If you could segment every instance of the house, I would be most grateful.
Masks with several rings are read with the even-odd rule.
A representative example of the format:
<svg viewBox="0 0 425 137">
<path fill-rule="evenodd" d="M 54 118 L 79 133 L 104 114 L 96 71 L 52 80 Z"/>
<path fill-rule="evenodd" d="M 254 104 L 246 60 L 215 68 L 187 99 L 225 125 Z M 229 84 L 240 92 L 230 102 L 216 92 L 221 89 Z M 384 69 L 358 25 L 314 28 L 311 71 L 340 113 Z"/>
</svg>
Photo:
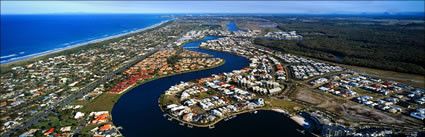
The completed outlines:
<svg viewBox="0 0 425 137">
<path fill-rule="evenodd" d="M 99 130 L 100 132 L 108 130 L 111 130 L 112 129 L 112 125 L 111 124 L 107 124 L 102 126 L 99 128 Z"/>
<path fill-rule="evenodd" d="M 54 132 L 54 128 L 50 128 L 50 129 L 44 132 L 43 134 L 47 136 L 48 135 Z"/>
<path fill-rule="evenodd" d="M 71 130 L 71 126 L 65 126 L 67 127 L 63 127 L 59 130 L 62 132 L 72 131 Z"/>
<path fill-rule="evenodd" d="M 93 119 L 90 123 L 89 121 L 89 124 L 97 124 L 101 123 L 108 122 L 109 113 L 102 113 L 104 114 L 95 115 L 94 120 Z"/>
<path fill-rule="evenodd" d="M 411 112 L 410 115 L 411 116 L 418 119 L 423 120 L 425 119 L 425 108 L 421 108 L 417 109 L 415 112 Z"/>
<path fill-rule="evenodd" d="M 188 121 L 188 122 L 192 121 L 193 117 L 197 115 L 198 114 L 193 113 L 190 113 L 183 115 L 183 120 Z"/>
<path fill-rule="evenodd" d="M 326 87 L 319 87 L 319 90 L 324 91 L 328 91 L 330 89 Z"/>
<path fill-rule="evenodd" d="M 74 119 L 78 119 L 84 116 L 85 114 L 81 112 L 77 112 L 74 117 Z"/>
<path fill-rule="evenodd" d="M 389 112 L 394 113 L 400 112 L 403 110 L 401 108 L 394 106 L 390 106 Z"/>
<path fill-rule="evenodd" d="M 191 106 L 196 104 L 196 102 L 192 99 L 188 99 L 190 100 L 187 100 L 183 103 L 187 106 Z"/>
</svg>

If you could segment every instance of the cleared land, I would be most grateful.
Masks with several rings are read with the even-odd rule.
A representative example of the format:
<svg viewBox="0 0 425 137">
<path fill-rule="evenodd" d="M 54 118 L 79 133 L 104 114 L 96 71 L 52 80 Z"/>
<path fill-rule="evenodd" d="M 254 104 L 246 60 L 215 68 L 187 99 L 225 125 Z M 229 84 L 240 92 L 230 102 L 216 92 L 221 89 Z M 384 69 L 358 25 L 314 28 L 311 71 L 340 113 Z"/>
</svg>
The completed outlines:
<svg viewBox="0 0 425 137">
<path fill-rule="evenodd" d="M 343 99 L 339 99 L 339 98 L 334 96 L 325 94 L 318 91 L 314 91 L 311 89 L 301 87 L 297 89 L 294 95 L 295 99 L 303 101 L 312 104 L 317 107 L 321 108 L 334 113 L 345 118 L 350 121 L 360 121 L 381 122 L 395 124 L 401 124 L 406 122 L 395 118 L 384 113 L 368 107 Z"/>
<path fill-rule="evenodd" d="M 281 108 L 284 110 L 288 111 L 289 113 L 293 113 L 297 111 L 298 110 L 304 109 L 305 107 L 301 105 L 297 104 L 293 102 L 281 99 L 273 98 L 269 98 L 271 99 L 266 99 L 266 104 L 269 104 L 270 103 L 272 107 L 276 107 Z"/>
</svg>

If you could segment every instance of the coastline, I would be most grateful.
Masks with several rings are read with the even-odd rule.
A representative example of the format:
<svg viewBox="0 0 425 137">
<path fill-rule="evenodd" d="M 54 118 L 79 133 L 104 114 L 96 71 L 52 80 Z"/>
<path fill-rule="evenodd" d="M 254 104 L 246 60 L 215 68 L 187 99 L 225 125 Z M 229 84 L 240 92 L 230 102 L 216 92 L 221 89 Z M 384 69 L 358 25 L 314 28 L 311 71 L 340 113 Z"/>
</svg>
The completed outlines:
<svg viewBox="0 0 425 137">
<path fill-rule="evenodd" d="M 39 57 L 46 56 L 51 54 L 56 53 L 67 50 L 79 47 L 86 46 L 90 44 L 92 44 L 109 40 L 132 34 L 138 33 L 151 29 L 155 28 L 173 20 L 176 20 L 174 19 L 168 19 L 144 28 L 139 29 L 122 33 L 115 35 L 108 36 L 103 38 L 96 39 L 85 42 L 79 43 L 61 48 L 58 48 L 45 51 L 28 55 L 23 56 L 19 57 L 12 58 L 8 60 L 1 61 L 0 65 L 3 66 L 10 65 L 12 64 L 30 60 Z"/>
</svg>

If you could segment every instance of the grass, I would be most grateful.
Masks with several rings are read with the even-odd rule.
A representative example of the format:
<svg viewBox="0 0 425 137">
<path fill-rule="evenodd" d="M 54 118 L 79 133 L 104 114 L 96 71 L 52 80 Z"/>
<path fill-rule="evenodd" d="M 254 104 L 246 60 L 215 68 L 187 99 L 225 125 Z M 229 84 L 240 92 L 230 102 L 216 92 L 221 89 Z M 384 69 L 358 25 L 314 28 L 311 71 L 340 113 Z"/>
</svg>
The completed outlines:
<svg viewBox="0 0 425 137">
<path fill-rule="evenodd" d="M 385 96 L 380 94 L 375 93 L 360 89 L 357 88 L 352 90 L 358 93 L 358 94 L 370 96 L 374 98 L 374 99 Z"/>
<path fill-rule="evenodd" d="M 211 91 L 206 91 L 209 93 L 204 92 L 200 93 L 199 96 L 200 99 L 207 98 L 215 95 L 218 93 L 216 91 L 210 90 Z"/>
<path fill-rule="evenodd" d="M 266 99 L 266 101 L 269 101 L 272 107 L 276 107 L 281 108 L 291 113 L 293 113 L 297 111 L 297 110 L 304 109 L 305 107 L 301 105 L 294 103 L 290 101 L 283 100 L 279 99 L 271 98 L 270 99 Z"/>
<path fill-rule="evenodd" d="M 36 124 L 35 127 L 40 128 L 44 127 L 47 128 L 51 128 L 51 126 L 49 125 L 51 122 L 52 127 L 57 128 L 63 127 L 66 126 L 70 126 L 75 123 L 76 124 L 78 124 L 76 120 L 72 119 L 62 120 L 58 120 L 60 119 L 56 116 L 48 116 L 46 120 L 44 121 L 42 121 Z"/>
<path fill-rule="evenodd" d="M 98 127 L 107 123 L 100 123 L 102 124 L 98 124 L 88 125 L 82 128 L 80 132 L 82 134 L 88 134 L 90 131 L 91 130 L 96 127 Z"/>
<path fill-rule="evenodd" d="M 86 112 L 99 111 L 107 111 L 111 112 L 113 107 L 113 106 L 119 98 L 120 96 L 117 94 L 108 93 L 104 93 L 104 94 L 98 97 L 94 100 L 91 102 L 86 103 L 83 108 L 82 111 Z"/>
<path fill-rule="evenodd" d="M 168 95 L 162 94 L 160 97 L 160 105 L 162 106 L 170 104 L 175 104 L 179 102 L 178 97 L 177 97 L 174 95 Z"/>
</svg>

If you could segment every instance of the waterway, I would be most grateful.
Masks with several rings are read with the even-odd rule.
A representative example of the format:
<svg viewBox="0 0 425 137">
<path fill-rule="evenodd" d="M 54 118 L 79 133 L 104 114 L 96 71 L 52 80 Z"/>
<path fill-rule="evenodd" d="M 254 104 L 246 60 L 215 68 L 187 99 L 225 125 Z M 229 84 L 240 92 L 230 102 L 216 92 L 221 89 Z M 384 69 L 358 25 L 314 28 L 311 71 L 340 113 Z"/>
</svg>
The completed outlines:
<svg viewBox="0 0 425 137">
<path fill-rule="evenodd" d="M 162 78 L 148 82 L 133 89 L 124 94 L 117 102 L 112 110 L 113 122 L 116 126 L 122 126 L 122 134 L 127 137 L 151 136 L 160 137 L 178 137 L 182 136 L 189 137 L 209 137 L 207 136 L 215 137 L 238 136 L 251 137 L 265 136 L 269 137 L 274 136 L 291 136 L 296 137 L 307 136 L 296 130 L 302 128 L 291 120 L 280 113 L 269 111 L 260 111 L 256 114 L 247 113 L 239 115 L 235 118 L 227 121 L 222 121 L 216 124 L 214 129 L 180 126 L 176 120 L 168 121 L 164 116 L 158 106 L 158 99 L 161 94 L 171 86 L 177 84 L 181 81 L 188 81 L 221 73 L 244 68 L 249 65 L 249 60 L 243 57 L 231 54 L 206 50 L 195 48 L 188 48 L 188 50 L 196 51 L 209 54 L 226 60 L 225 64 L 215 68 L 194 72 L 186 73 L 178 75 Z M 197 47 L 204 41 L 217 39 L 221 37 L 206 37 L 205 39 L 185 44 L 184 47 Z"/>
<path fill-rule="evenodd" d="M 227 31 L 239 31 L 239 29 L 235 23 L 234 22 L 230 22 L 225 26 L 227 27 Z"/>
</svg>

